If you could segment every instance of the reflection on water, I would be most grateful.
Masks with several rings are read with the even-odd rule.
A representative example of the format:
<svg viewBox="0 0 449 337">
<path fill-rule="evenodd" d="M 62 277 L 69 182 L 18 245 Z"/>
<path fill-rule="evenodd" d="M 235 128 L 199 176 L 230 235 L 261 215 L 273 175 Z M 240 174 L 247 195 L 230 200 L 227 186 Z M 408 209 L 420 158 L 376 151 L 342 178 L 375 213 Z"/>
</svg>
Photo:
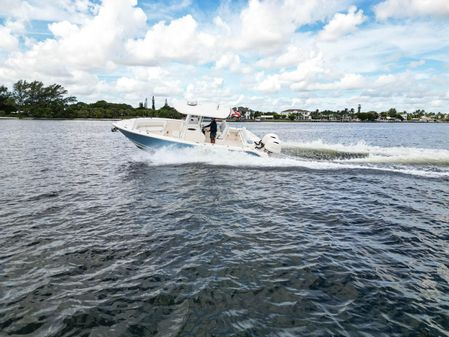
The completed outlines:
<svg viewBox="0 0 449 337">
<path fill-rule="evenodd" d="M 119 134 L 111 132 L 108 122 L 1 121 L 0 207 L 0 331 L 5 335 L 54 336 L 286 336 L 290 335 L 395 336 L 446 336 L 449 330 L 449 249 L 449 187 L 444 148 L 415 143 L 419 136 L 409 137 L 412 143 L 392 146 L 374 142 L 380 130 L 367 131 L 365 125 L 343 126 L 348 142 L 335 134 L 335 141 L 321 137 L 324 129 L 338 126 L 282 124 L 276 132 L 289 143 L 294 143 L 307 154 L 318 149 L 325 153 L 342 152 L 364 153 L 360 157 L 300 155 L 266 159 L 231 153 L 162 151 L 149 155 L 135 148 Z M 439 133 L 441 125 L 434 125 L 436 143 L 448 144 L 448 133 Z M 262 135 L 268 123 L 248 125 Z M 316 127 L 316 137 L 301 129 Z M 374 161 L 376 157 L 392 157 L 396 160 Z M 417 161 L 419 156 L 434 160 Z"/>
</svg>

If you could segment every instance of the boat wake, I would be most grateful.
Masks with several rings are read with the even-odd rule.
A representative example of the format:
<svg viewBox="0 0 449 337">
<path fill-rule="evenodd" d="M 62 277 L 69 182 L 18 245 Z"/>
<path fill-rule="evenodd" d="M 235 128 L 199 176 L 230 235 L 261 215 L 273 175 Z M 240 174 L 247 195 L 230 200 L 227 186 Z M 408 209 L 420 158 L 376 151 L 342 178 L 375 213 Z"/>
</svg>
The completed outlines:
<svg viewBox="0 0 449 337">
<path fill-rule="evenodd" d="M 339 144 L 327 144 L 320 141 L 316 141 L 308 143 L 284 143 L 282 146 L 282 153 L 289 156 L 318 160 L 342 160 L 360 158 L 365 158 L 369 156 L 369 153 L 363 145 L 363 143 L 351 146 L 347 146 Z"/>
<path fill-rule="evenodd" d="M 308 143 L 288 143 L 284 145 L 281 156 L 267 158 L 255 157 L 244 153 L 208 148 L 189 148 L 185 149 L 171 148 L 164 148 L 151 153 L 141 152 L 133 156 L 133 160 L 145 162 L 150 165 L 183 165 L 199 163 L 209 165 L 220 166 L 262 168 L 274 168 L 297 167 L 316 170 L 371 170 L 400 173 L 418 176 L 437 178 L 449 178 L 449 151 L 441 149 L 409 148 L 403 147 L 385 147 L 371 146 L 361 142 L 352 145 L 334 144 L 329 144 L 319 141 Z"/>
<path fill-rule="evenodd" d="M 427 165 L 449 167 L 449 150 L 406 147 L 386 147 L 372 146 L 368 145 L 364 142 L 359 142 L 353 145 L 333 144 L 328 144 L 321 141 L 312 142 L 303 144 L 295 143 L 288 143 L 283 146 L 283 153 L 293 157 L 308 158 L 318 160 L 327 160 L 339 162 L 386 164 L 419 165 Z"/>
</svg>

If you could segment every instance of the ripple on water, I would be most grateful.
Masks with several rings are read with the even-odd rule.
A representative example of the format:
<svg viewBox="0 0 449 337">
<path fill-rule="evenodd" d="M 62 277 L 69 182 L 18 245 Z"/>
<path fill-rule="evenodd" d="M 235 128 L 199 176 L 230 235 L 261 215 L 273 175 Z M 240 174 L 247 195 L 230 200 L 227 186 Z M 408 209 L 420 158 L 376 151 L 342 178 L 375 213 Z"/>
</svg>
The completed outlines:
<svg viewBox="0 0 449 337">
<path fill-rule="evenodd" d="M 17 141 L 12 161 L 0 161 L 0 201 L 5 207 L 0 210 L 0 331 L 5 335 L 52 336 L 304 336 L 449 336 L 449 278 L 448 221 L 449 189 L 444 179 L 419 177 L 391 172 L 354 169 L 330 170 L 296 166 L 289 167 L 239 166 L 196 162 L 158 165 L 144 158 L 136 160 L 129 152 L 137 151 L 115 134 L 109 134 L 108 123 L 49 122 L 30 129 L 17 122 L 13 126 L 25 141 L 30 136 L 35 142 Z M 68 140 L 51 147 L 45 145 L 63 135 Z M 5 147 L 12 146 L 1 136 L 0 140 Z"/>
</svg>

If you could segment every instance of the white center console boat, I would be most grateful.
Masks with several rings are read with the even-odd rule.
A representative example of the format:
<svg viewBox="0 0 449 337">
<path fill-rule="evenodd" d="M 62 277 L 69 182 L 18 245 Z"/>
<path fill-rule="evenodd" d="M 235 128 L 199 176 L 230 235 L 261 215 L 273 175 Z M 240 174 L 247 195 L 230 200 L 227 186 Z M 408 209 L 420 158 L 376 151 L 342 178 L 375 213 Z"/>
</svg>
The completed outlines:
<svg viewBox="0 0 449 337">
<path fill-rule="evenodd" d="M 175 104 L 175 109 L 186 116 L 183 120 L 160 118 L 139 118 L 123 120 L 113 123 L 114 129 L 122 133 L 138 147 L 145 150 L 155 150 L 162 147 L 172 147 L 176 148 L 191 147 L 215 148 L 243 152 L 258 156 L 266 157 L 272 154 L 279 154 L 281 150 L 281 143 L 277 135 L 270 133 L 261 138 L 244 128 L 238 128 L 229 126 L 226 120 L 230 113 L 231 109 L 217 104 L 189 102 L 185 103 Z M 203 128 L 214 117 L 217 122 L 217 131 L 215 144 L 211 144 L 209 132 L 205 132 Z"/>
</svg>

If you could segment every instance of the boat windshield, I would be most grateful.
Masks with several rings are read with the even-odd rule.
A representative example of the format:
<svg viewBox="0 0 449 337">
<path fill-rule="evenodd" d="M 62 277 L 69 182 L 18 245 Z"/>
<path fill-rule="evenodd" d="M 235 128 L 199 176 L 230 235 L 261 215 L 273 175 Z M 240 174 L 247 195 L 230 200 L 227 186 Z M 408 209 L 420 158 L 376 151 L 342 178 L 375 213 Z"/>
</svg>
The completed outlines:
<svg viewBox="0 0 449 337">
<path fill-rule="evenodd" d="M 199 116 L 196 116 L 188 115 L 186 119 L 188 125 L 197 125 L 201 123 L 201 119 L 203 119 Z"/>
<path fill-rule="evenodd" d="M 203 117 L 202 120 L 202 124 L 206 125 L 210 123 L 212 119 L 209 117 Z"/>
</svg>

